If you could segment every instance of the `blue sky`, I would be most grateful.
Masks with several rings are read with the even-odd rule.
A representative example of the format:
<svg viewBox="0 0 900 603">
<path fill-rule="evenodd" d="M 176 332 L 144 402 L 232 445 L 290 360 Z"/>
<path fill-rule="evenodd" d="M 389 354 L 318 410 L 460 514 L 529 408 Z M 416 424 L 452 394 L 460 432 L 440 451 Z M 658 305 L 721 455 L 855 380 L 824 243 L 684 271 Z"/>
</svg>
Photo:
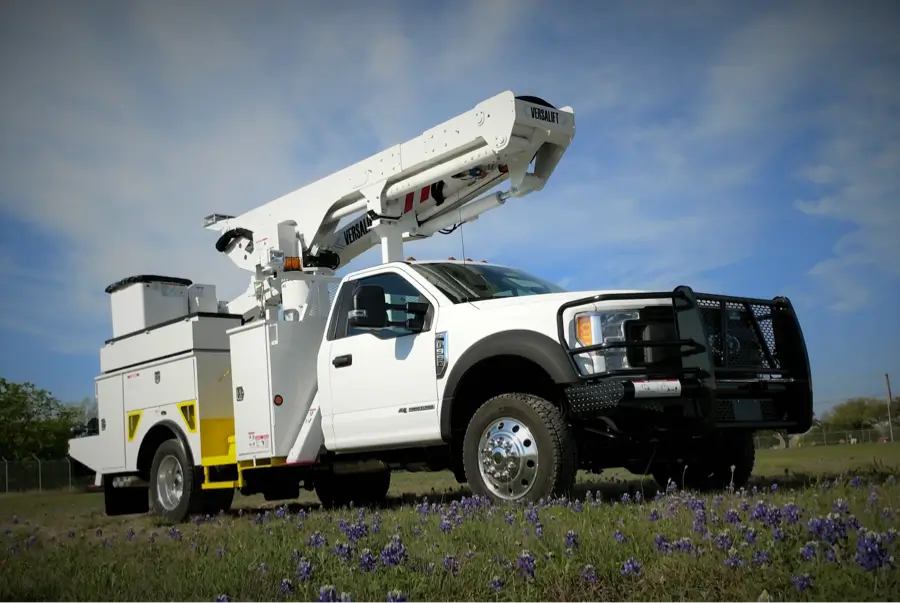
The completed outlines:
<svg viewBox="0 0 900 603">
<path fill-rule="evenodd" d="M 849 395 L 883 395 L 883 373 L 891 372 L 900 385 L 900 313 L 894 311 L 900 292 L 900 46 L 895 35 L 900 11 L 886 2 L 556 2 L 553 6 L 530 0 L 485 0 L 444 8 L 431 2 L 240 2 L 22 3 L 3 9 L 0 36 L 0 376 L 32 381 L 69 401 L 91 395 L 99 348 L 111 330 L 105 285 L 133 273 L 164 273 L 216 284 L 223 298 L 243 290 L 247 276 L 213 250 L 214 235 L 200 228 L 202 217 L 212 212 L 241 213 L 429 128 L 508 88 L 576 109 L 577 137 L 547 188 L 463 227 L 467 255 L 519 266 L 573 288 L 667 288 L 684 283 L 698 289 L 752 296 L 788 295 L 795 301 L 810 346 L 818 409 Z M 407 246 L 419 258 L 458 254 L 461 240 L 455 235 Z M 358 262 L 360 267 L 377 261 L 376 249 Z"/>
</svg>

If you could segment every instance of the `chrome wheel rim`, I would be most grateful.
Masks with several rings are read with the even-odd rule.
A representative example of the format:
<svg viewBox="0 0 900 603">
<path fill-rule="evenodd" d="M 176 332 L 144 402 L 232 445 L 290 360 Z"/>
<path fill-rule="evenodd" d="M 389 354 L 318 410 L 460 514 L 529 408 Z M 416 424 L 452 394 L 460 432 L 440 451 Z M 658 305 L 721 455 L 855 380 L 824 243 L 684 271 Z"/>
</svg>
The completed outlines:
<svg viewBox="0 0 900 603">
<path fill-rule="evenodd" d="M 183 488 L 184 476 L 182 466 L 179 460 L 173 455 L 167 455 L 160 463 L 158 468 L 156 481 L 157 499 L 165 510 L 172 511 L 178 507 L 183 495 Z"/>
<path fill-rule="evenodd" d="M 538 468 L 538 448 L 530 429 L 521 422 L 512 418 L 505 417 L 494 421 L 485 429 L 480 438 L 478 451 L 480 473 L 483 481 L 491 492 L 498 497 L 505 500 L 516 500 L 522 498 L 533 488 Z"/>
</svg>

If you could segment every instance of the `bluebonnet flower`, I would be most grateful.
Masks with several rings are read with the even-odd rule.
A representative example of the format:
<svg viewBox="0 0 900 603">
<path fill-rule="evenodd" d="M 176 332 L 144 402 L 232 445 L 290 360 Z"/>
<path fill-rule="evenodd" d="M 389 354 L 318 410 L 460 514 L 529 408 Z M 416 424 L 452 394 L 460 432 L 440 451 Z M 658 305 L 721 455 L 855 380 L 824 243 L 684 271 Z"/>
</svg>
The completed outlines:
<svg viewBox="0 0 900 603">
<path fill-rule="evenodd" d="M 289 596 L 293 591 L 293 585 L 290 579 L 284 578 L 281 582 L 279 586 L 279 594 L 284 597 Z"/>
<path fill-rule="evenodd" d="M 407 601 L 407 596 L 399 590 L 392 590 L 387 593 L 387 598 L 386 600 L 390 603 L 401 603 Z"/>
<path fill-rule="evenodd" d="M 798 523 L 800 520 L 800 515 L 801 511 L 799 507 L 795 504 L 793 502 L 789 502 L 784 505 L 782 509 L 782 514 L 784 515 L 787 524 L 792 525 Z"/>
<path fill-rule="evenodd" d="M 498 592 L 502 589 L 504 584 L 502 580 L 498 576 L 494 576 L 492 580 L 489 582 L 488 587 Z"/>
<path fill-rule="evenodd" d="M 458 573 L 460 565 L 458 560 L 455 556 L 447 555 L 444 559 L 443 563 L 445 571 L 454 575 Z"/>
<path fill-rule="evenodd" d="M 840 515 L 836 514 L 829 514 L 824 517 L 818 517 L 810 519 L 808 523 L 808 530 L 819 539 L 834 545 L 839 541 L 846 538 L 846 525 Z"/>
<path fill-rule="evenodd" d="M 856 561 L 865 571 L 871 571 L 884 566 L 892 565 L 893 559 L 889 554 L 887 549 L 884 545 L 884 537 L 875 531 L 860 531 L 857 538 L 857 548 Z"/>
<path fill-rule="evenodd" d="M 856 475 L 849 483 L 850 486 L 856 488 L 860 487 L 862 484 L 862 480 L 861 476 Z"/>
<path fill-rule="evenodd" d="M 619 572 L 623 575 L 630 575 L 628 574 L 640 575 L 642 566 L 634 557 L 631 557 L 624 562 L 623 567 Z"/>
<path fill-rule="evenodd" d="M 406 549 L 399 534 L 395 534 L 391 539 L 390 543 L 382 548 L 381 555 L 381 561 L 384 566 L 393 567 L 400 565 L 406 558 Z"/>
<path fill-rule="evenodd" d="M 753 565 L 760 567 L 766 565 L 771 565 L 771 561 L 769 556 L 768 551 L 762 550 L 755 550 L 752 559 Z"/>
<path fill-rule="evenodd" d="M 232 601 L 231 600 L 231 598 L 226 594 L 221 594 L 216 597 L 215 601 L 223 603 Z"/>
<path fill-rule="evenodd" d="M 306 581 L 310 579 L 312 571 L 312 565 L 306 558 L 301 558 L 298 562 L 296 571 L 298 579 L 301 581 Z"/>
<path fill-rule="evenodd" d="M 308 538 L 308 545 L 314 548 L 318 548 L 327 546 L 327 539 L 320 531 L 316 531 Z"/>
<path fill-rule="evenodd" d="M 623 543 L 627 541 L 627 537 L 619 530 L 616 530 L 615 535 L 614 533 L 615 538 L 619 543 Z"/>
<path fill-rule="evenodd" d="M 581 573 L 581 579 L 589 584 L 594 584 L 598 581 L 598 577 L 594 566 L 590 564 L 585 565 Z"/>
<path fill-rule="evenodd" d="M 804 560 L 809 561 L 813 559 L 815 555 L 816 551 L 814 542 L 808 542 L 800 549 L 800 555 Z"/>
<path fill-rule="evenodd" d="M 718 534 L 715 539 L 716 545 L 720 550 L 727 551 L 731 549 L 733 545 L 733 540 L 728 532 L 723 531 Z"/>
<path fill-rule="evenodd" d="M 781 542 L 784 538 L 784 533 L 782 529 L 778 528 L 774 528 L 772 531 L 772 536 L 774 541 L 777 542 Z"/>
<path fill-rule="evenodd" d="M 734 569 L 738 568 L 743 566 L 743 562 L 733 549 L 729 554 L 724 563 L 728 566 Z"/>
<path fill-rule="evenodd" d="M 579 546 L 579 542 L 577 533 L 569 529 L 565 537 L 565 544 L 566 548 L 571 549 L 577 549 Z"/>
<path fill-rule="evenodd" d="M 526 520 L 533 524 L 537 524 L 539 521 L 539 515 L 538 511 L 536 507 L 531 504 L 525 512 L 525 516 Z"/>
<path fill-rule="evenodd" d="M 523 550 L 520 555 L 517 564 L 518 570 L 527 577 L 534 578 L 536 567 L 536 562 L 535 558 L 531 552 L 527 550 Z"/>
<path fill-rule="evenodd" d="M 801 592 L 809 588 L 813 585 L 813 581 L 811 577 L 808 573 L 798 575 L 792 575 L 791 580 L 797 590 Z"/>
<path fill-rule="evenodd" d="M 359 559 L 359 569 L 365 572 L 372 571 L 377 568 L 377 561 L 369 548 L 364 548 Z"/>
<path fill-rule="evenodd" d="M 833 508 L 835 513 L 849 513 L 849 506 L 846 500 L 842 498 L 838 498 L 833 504 Z"/>
<path fill-rule="evenodd" d="M 671 551 L 671 546 L 668 540 L 662 535 L 657 535 L 654 540 L 655 545 L 657 548 L 657 550 L 663 553 L 667 553 Z"/>
<path fill-rule="evenodd" d="M 725 522 L 734 525 L 740 524 L 740 517 L 737 511 L 733 509 L 729 509 L 725 515 Z"/>
<path fill-rule="evenodd" d="M 659 512 L 655 509 L 652 509 L 649 515 L 649 521 L 654 522 L 659 520 L 660 518 Z"/>
<path fill-rule="evenodd" d="M 621 502 L 624 504 L 628 504 L 631 502 L 631 498 L 627 492 L 622 494 L 621 498 Z"/>
</svg>

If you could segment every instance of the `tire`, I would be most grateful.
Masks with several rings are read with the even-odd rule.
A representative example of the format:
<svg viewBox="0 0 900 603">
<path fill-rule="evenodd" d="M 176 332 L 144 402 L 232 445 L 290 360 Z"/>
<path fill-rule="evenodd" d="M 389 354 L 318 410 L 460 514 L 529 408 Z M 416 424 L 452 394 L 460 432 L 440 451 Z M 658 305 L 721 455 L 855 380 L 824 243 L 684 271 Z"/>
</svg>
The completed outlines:
<svg viewBox="0 0 900 603">
<path fill-rule="evenodd" d="M 391 481 L 391 470 L 353 474 L 337 475 L 333 473 L 323 473 L 315 479 L 314 488 L 322 506 L 327 509 L 346 507 L 352 503 L 358 507 L 369 507 L 381 505 L 386 500 Z"/>
<path fill-rule="evenodd" d="M 156 451 L 151 467 L 149 495 L 151 513 L 170 523 L 182 523 L 193 513 L 202 512 L 202 494 L 199 481 L 180 440 L 171 439 L 163 442 Z M 178 486 L 180 482 L 180 495 Z"/>
<path fill-rule="evenodd" d="M 680 488 L 705 492 L 724 490 L 733 485 L 736 490 L 746 486 L 752 473 L 755 462 L 755 449 L 752 433 L 743 433 L 717 436 L 702 455 L 694 455 L 685 463 L 675 463 L 654 468 L 651 473 L 660 488 L 665 488 L 669 478 Z"/>
<path fill-rule="evenodd" d="M 487 497 L 495 502 L 535 502 L 543 498 L 569 494 L 574 484 L 577 464 L 574 439 L 571 430 L 558 408 L 545 399 L 530 394 L 510 393 L 497 396 L 489 400 L 476 411 L 468 424 L 463 444 L 463 460 L 467 482 L 474 494 Z M 492 438 L 495 444 L 489 457 L 486 446 Z M 497 463 L 506 458 L 505 466 Z M 481 463 L 488 463 L 483 472 Z"/>
<path fill-rule="evenodd" d="M 105 512 L 107 516 L 116 516 L 134 514 L 145 514 L 149 511 L 148 492 L 148 487 L 135 487 L 113 488 L 113 476 L 105 475 L 103 479 Z"/>
</svg>

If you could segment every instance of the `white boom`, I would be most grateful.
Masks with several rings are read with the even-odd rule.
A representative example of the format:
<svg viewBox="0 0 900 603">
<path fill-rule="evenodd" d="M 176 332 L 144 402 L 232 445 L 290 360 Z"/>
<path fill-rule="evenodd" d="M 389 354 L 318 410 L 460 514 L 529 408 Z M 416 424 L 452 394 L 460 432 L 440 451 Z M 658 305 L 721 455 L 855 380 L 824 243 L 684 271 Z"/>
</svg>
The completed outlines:
<svg viewBox="0 0 900 603">
<path fill-rule="evenodd" d="M 422 239 L 475 219 L 481 214 L 504 203 L 508 197 L 520 197 L 543 188 L 575 135 L 574 111 L 569 107 L 558 109 L 535 97 L 517 97 L 508 90 L 402 144 L 397 145 L 237 217 L 215 214 L 206 217 L 205 226 L 222 233 L 215 246 L 240 267 L 253 273 L 247 292 L 226 305 L 227 311 L 250 319 L 282 304 L 287 312 L 293 306 L 282 299 L 282 280 L 308 281 L 327 276 L 380 242 L 383 262 L 403 260 L 403 242 Z M 478 197 L 508 179 L 510 183 L 508 190 Z M 298 290 L 291 294 L 305 299 L 309 289 L 297 281 Z M 354 219 L 339 229 L 340 220 L 356 215 Z"/>
</svg>

